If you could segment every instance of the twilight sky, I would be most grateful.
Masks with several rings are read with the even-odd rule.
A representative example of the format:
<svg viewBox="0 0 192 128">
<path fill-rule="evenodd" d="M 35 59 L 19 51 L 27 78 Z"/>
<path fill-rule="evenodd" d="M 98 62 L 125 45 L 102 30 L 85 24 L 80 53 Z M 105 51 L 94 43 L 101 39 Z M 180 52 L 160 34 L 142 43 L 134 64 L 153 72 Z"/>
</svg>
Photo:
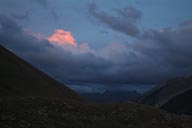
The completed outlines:
<svg viewBox="0 0 192 128">
<path fill-rule="evenodd" d="M 43 71 L 47 73 L 56 79 L 66 84 L 73 89 L 82 92 L 94 92 L 106 90 L 123 90 L 128 89 L 142 92 L 148 89 L 162 81 L 175 77 L 182 76 L 192 76 L 192 18 L 192 0 L 0 0 L 0 44 L 11 50 L 15 53 Z"/>
</svg>

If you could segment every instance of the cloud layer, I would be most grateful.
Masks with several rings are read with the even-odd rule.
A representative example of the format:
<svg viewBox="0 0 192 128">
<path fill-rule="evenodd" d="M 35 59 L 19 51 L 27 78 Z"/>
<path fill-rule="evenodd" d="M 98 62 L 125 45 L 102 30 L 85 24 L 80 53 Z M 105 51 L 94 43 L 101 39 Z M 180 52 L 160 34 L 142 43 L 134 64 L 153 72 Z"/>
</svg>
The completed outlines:
<svg viewBox="0 0 192 128">
<path fill-rule="evenodd" d="M 163 28 L 160 30 L 148 30 L 136 38 L 132 43 L 127 45 L 119 43 L 113 43 L 102 49 L 96 50 L 90 48 L 88 44 L 76 42 L 74 37 L 70 31 L 58 30 L 49 38 L 38 38 L 32 34 L 27 33 L 25 30 L 16 23 L 7 17 L 0 15 L 0 43 L 4 46 L 10 49 L 37 67 L 46 72 L 55 78 L 65 83 L 73 85 L 86 85 L 90 83 L 95 84 L 103 84 L 108 86 L 130 84 L 152 84 L 157 83 L 163 80 L 178 76 L 185 76 L 192 75 L 192 49 L 191 51 L 192 43 L 192 21 L 185 22 L 181 24 L 176 28 Z M 70 50 L 66 49 L 65 43 L 73 46 L 75 44 Z M 54 36 L 56 40 L 51 40 Z M 56 44 L 52 42 L 56 42 Z"/>
<path fill-rule="evenodd" d="M 99 11 L 99 10 L 96 4 L 92 3 L 90 4 L 88 4 L 88 9 L 89 13 L 93 16 L 100 22 L 112 29 L 116 31 L 122 32 L 123 33 L 127 35 L 135 37 L 136 36 L 139 34 L 139 30 L 137 26 L 137 22 L 141 17 L 142 15 L 140 11 L 135 8 L 131 6 L 128 6 L 128 7 L 121 10 L 119 9 L 115 9 L 116 15 L 116 16 L 108 14 L 108 13 L 103 11 Z"/>
<path fill-rule="evenodd" d="M 41 6 L 45 8 L 49 7 L 48 6 L 48 4 L 47 0 L 32 0 L 36 2 Z"/>
</svg>

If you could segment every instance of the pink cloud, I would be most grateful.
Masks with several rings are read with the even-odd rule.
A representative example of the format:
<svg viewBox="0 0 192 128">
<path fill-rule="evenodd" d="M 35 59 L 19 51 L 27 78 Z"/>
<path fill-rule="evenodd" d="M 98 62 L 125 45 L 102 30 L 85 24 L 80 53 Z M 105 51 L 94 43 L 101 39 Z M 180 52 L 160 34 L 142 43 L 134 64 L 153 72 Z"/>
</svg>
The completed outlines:
<svg viewBox="0 0 192 128">
<path fill-rule="evenodd" d="M 79 47 L 78 46 L 78 44 L 76 42 L 74 37 L 70 31 L 65 31 L 62 29 L 57 29 L 53 35 L 48 38 L 49 42 L 54 43 L 52 44 L 62 45 L 66 45 L 71 46 L 75 48 Z"/>
<path fill-rule="evenodd" d="M 101 49 L 97 50 L 95 50 L 89 47 L 88 43 L 82 43 L 78 44 L 75 39 L 72 33 L 73 32 L 62 30 L 64 29 L 56 29 L 54 33 L 50 36 L 46 38 L 47 37 L 39 33 L 29 32 L 31 31 L 25 31 L 29 34 L 33 36 L 38 39 L 47 39 L 49 42 L 57 47 L 60 47 L 67 51 L 68 51 L 74 54 L 80 54 L 91 53 L 97 56 L 107 59 L 111 60 L 116 61 L 116 59 L 123 55 L 128 54 L 130 50 L 126 45 L 119 43 L 111 43 L 105 47 Z"/>
<path fill-rule="evenodd" d="M 66 50 L 72 52 L 73 54 L 77 54 L 92 53 L 94 54 L 96 52 L 92 49 L 91 49 L 87 43 L 83 43 L 79 44 L 77 43 L 74 37 L 70 31 L 66 31 L 62 29 L 56 29 L 54 34 L 52 34 L 49 38 L 48 36 L 47 40 L 54 45 L 56 45 L 56 46 L 64 48 L 64 50 Z"/>
</svg>

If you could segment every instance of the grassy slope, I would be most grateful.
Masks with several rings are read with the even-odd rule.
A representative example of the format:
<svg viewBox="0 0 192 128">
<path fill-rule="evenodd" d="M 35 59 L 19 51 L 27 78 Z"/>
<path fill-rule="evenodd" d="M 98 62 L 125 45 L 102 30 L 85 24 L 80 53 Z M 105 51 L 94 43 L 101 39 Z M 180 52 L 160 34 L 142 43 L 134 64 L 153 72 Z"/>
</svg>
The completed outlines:
<svg viewBox="0 0 192 128">
<path fill-rule="evenodd" d="M 192 118 L 188 117 L 180 117 L 173 115 L 167 113 L 155 108 L 140 105 L 131 103 L 111 104 L 87 104 L 79 103 L 63 100 L 45 98 L 35 97 L 22 98 L 21 96 L 16 98 L 8 98 L 0 99 L 0 124 L 1 128 L 109 128 L 169 128 L 192 128 Z"/>
</svg>

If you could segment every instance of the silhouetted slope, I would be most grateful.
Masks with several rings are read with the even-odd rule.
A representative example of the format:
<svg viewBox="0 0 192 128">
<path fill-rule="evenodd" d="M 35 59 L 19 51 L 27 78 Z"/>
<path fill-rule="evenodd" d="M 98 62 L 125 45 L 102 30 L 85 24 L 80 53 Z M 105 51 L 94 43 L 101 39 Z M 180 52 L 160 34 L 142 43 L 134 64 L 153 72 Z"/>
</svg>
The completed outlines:
<svg viewBox="0 0 192 128">
<path fill-rule="evenodd" d="M 192 94 L 192 77 L 181 77 L 183 78 L 178 78 L 172 79 L 163 84 L 164 85 L 159 86 L 151 91 L 147 93 L 140 99 L 139 103 L 141 103 L 155 106 L 161 108 L 162 108 L 170 112 L 173 112 L 183 114 L 192 114 L 192 101 L 191 103 L 192 96 L 191 92 Z"/>
<path fill-rule="evenodd" d="M 190 90 L 189 90 L 181 94 L 176 96 L 170 100 L 166 103 L 161 106 L 161 108 L 167 111 L 174 113 L 181 114 L 185 114 L 192 115 L 192 89 Z"/>
<path fill-rule="evenodd" d="M 169 80 L 163 84 L 159 86 L 158 86 L 151 91 L 150 91 L 143 96 L 140 100 L 140 103 L 148 104 L 151 105 L 160 106 L 162 105 L 174 97 L 178 95 L 183 93 L 184 92 L 189 90 L 192 89 L 192 77 L 184 78 L 186 77 L 180 77 L 182 78 L 177 78 Z"/>
<path fill-rule="evenodd" d="M 35 96 L 54 97 L 58 97 L 66 99 L 77 100 L 82 101 L 82 98 L 76 93 L 67 87 L 53 79 L 44 73 L 35 68 L 31 65 L 27 63 L 6 49 L 4 47 L 0 46 L 0 95 L 1 97 L 6 96 Z"/>
</svg>

